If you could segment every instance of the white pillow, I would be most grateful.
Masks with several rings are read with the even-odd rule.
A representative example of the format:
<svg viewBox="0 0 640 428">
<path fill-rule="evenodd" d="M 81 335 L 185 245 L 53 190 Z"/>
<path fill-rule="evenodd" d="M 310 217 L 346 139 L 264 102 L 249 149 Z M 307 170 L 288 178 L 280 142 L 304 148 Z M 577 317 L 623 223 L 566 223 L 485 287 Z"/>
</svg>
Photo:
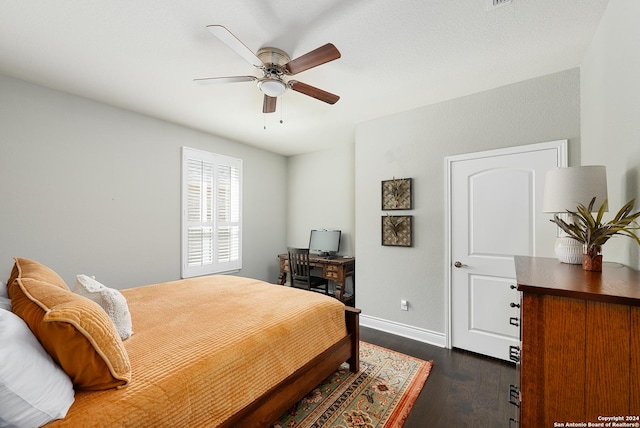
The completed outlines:
<svg viewBox="0 0 640 428">
<path fill-rule="evenodd" d="M 77 276 L 73 292 L 88 298 L 101 306 L 112 320 L 121 339 L 124 340 L 128 338 L 133 334 L 131 317 L 125 297 L 117 290 L 105 286 L 91 277 L 82 274 Z"/>
<path fill-rule="evenodd" d="M 6 285 L 2 282 L 0 280 L 0 309 L 11 310 L 11 302 L 9 298 L 8 299 L 7 289 Z"/>
<path fill-rule="evenodd" d="M 52 359 L 40 344 L 23 320 L 12 312 L 0 308 L 0 426 L 19 427 L 36 427 L 66 416 L 68 410 L 74 401 L 74 392 L 72 382 L 66 374 Z"/>
</svg>

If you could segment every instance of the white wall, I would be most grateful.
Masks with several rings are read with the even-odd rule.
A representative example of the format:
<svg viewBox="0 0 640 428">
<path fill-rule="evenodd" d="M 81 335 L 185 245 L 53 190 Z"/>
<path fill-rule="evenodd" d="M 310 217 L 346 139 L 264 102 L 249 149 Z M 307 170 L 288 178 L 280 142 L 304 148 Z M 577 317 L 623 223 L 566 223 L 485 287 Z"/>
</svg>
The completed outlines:
<svg viewBox="0 0 640 428">
<path fill-rule="evenodd" d="M 7 280 L 15 256 L 32 258 L 52 267 L 72 286 L 77 273 L 94 275 L 107 285 L 119 288 L 179 279 L 180 271 L 180 188 L 181 146 L 187 146 L 241 158 L 244 162 L 243 270 L 239 274 L 275 282 L 278 272 L 276 255 L 285 245 L 286 161 L 284 157 L 162 121 L 0 75 L 0 269 L 0 280 Z"/>
<path fill-rule="evenodd" d="M 332 149 L 301 155 L 288 157 L 288 171 L 289 177 L 287 189 L 288 199 L 287 246 L 308 247 L 310 229 L 337 229 L 342 230 L 340 250 L 341 255 L 354 255 L 355 208 L 354 197 L 354 143 L 345 143 Z"/>
<path fill-rule="evenodd" d="M 356 129 L 355 163 L 356 225 L 356 253 L 357 301 L 365 319 L 384 320 L 391 330 L 423 340 L 444 343 L 445 319 L 445 210 L 444 157 L 451 155 L 569 138 L 570 159 L 579 153 L 580 112 L 579 69 L 562 72 L 386 117 L 358 125 Z M 393 178 L 414 178 L 414 210 L 406 212 L 414 216 L 414 245 L 410 248 L 381 246 L 380 218 L 384 214 L 380 206 L 380 181 Z M 400 299 L 408 299 L 410 311 L 400 309 Z"/>
<path fill-rule="evenodd" d="M 640 3 L 636 0 L 611 0 L 581 66 L 582 123 L 581 129 L 582 141 L 582 164 L 604 164 L 607 168 L 610 217 L 631 198 L 637 198 L 636 211 L 640 209 L 640 27 L 637 22 L 640 15 Z M 619 262 L 640 269 L 640 248 L 632 240 L 619 237 L 609 241 L 603 249 L 604 259 Z"/>
</svg>

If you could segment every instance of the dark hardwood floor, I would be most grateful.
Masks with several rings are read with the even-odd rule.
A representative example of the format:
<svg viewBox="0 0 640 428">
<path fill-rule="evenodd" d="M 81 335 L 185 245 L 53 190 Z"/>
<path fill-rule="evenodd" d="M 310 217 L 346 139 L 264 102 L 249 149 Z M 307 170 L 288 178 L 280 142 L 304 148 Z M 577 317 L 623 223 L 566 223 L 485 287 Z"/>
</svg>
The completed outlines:
<svg viewBox="0 0 640 428">
<path fill-rule="evenodd" d="M 514 364 L 456 349 L 452 350 L 441 348 L 361 326 L 361 340 L 425 360 L 434 360 L 434 365 L 426 382 L 405 423 L 404 428 L 475 427 L 484 428 L 509 427 L 509 419 L 515 415 L 514 406 L 508 403 L 509 384 L 516 384 L 516 369 Z"/>
</svg>

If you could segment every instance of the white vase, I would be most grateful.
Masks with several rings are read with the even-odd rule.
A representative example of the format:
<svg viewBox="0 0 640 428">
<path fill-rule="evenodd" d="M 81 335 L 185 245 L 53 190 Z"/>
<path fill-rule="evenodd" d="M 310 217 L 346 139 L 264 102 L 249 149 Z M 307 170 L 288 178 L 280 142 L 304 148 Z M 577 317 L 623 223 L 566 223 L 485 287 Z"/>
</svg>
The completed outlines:
<svg viewBox="0 0 640 428">
<path fill-rule="evenodd" d="M 572 264 L 582 264 L 583 247 L 582 243 L 571 237 L 558 237 L 555 242 L 554 249 L 556 257 L 563 263 Z"/>
</svg>

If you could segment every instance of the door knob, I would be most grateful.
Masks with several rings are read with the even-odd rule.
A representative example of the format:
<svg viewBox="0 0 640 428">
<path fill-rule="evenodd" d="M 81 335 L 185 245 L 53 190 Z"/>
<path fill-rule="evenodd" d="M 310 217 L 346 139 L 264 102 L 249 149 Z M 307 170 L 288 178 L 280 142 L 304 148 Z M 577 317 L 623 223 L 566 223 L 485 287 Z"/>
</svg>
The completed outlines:
<svg viewBox="0 0 640 428">
<path fill-rule="evenodd" d="M 463 267 L 468 266 L 464 264 L 459 261 L 456 261 L 454 264 L 455 267 L 458 268 L 459 268 Z"/>
</svg>

